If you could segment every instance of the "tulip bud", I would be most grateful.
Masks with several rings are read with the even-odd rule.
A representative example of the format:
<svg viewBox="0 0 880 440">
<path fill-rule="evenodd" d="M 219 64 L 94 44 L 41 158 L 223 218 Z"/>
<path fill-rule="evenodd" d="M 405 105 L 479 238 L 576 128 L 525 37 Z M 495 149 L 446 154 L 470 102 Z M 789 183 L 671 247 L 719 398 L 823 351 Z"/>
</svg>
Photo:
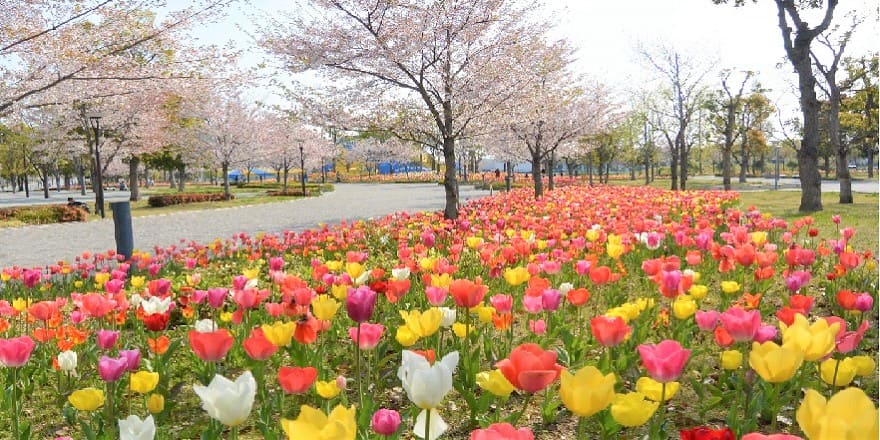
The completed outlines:
<svg viewBox="0 0 880 440">
<path fill-rule="evenodd" d="M 163 395 L 156 393 L 151 394 L 147 402 L 147 408 L 150 413 L 155 414 L 161 413 L 164 410 L 165 400 Z"/>
<path fill-rule="evenodd" d="M 389 436 L 396 433 L 401 423 L 401 419 L 400 415 L 396 410 L 381 408 L 373 414 L 371 422 L 371 427 L 378 435 Z"/>
</svg>

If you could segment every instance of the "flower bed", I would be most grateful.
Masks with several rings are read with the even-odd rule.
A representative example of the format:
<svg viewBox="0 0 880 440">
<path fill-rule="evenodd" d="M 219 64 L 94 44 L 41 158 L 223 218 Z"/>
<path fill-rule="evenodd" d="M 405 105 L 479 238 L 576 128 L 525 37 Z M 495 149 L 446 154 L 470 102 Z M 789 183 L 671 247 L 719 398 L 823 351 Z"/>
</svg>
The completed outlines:
<svg viewBox="0 0 880 440">
<path fill-rule="evenodd" d="M 72 206 L 71 205 L 55 205 L 33 206 L 5 208 L 0 209 L 0 221 L 7 220 L 12 220 L 19 221 L 25 224 L 47 224 L 63 222 L 68 222 L 85 221 L 87 218 L 87 212 L 83 209 Z"/>
<path fill-rule="evenodd" d="M 148 198 L 148 205 L 152 207 L 161 207 L 182 204 L 207 202 L 218 201 L 225 201 L 226 199 L 224 194 L 220 193 L 205 193 L 203 194 L 180 194 L 158 195 L 153 195 Z M 234 194 L 230 194 L 230 199 L 234 199 Z"/>
<path fill-rule="evenodd" d="M 717 192 L 673 192 L 644 188 L 570 186 L 553 191 L 537 202 L 526 189 L 469 202 L 458 221 L 444 221 L 439 213 L 397 214 L 375 221 L 347 223 L 296 233 L 236 237 L 207 244 L 184 243 L 120 262 L 112 255 L 84 255 L 72 265 L 53 265 L 47 271 L 6 268 L 0 274 L 0 355 L 9 404 L 0 418 L 0 432 L 35 432 L 35 437 L 114 438 L 142 430 L 166 438 L 216 438 L 241 434 L 256 438 L 350 438 L 383 435 L 456 438 L 573 438 L 764 438 L 751 433 L 788 433 L 805 438 L 877 438 L 876 324 L 877 266 L 874 256 L 847 246 L 855 231 L 842 226 L 838 237 L 817 237 L 809 217 L 790 224 L 759 212 L 729 209 L 736 194 Z"/>
</svg>

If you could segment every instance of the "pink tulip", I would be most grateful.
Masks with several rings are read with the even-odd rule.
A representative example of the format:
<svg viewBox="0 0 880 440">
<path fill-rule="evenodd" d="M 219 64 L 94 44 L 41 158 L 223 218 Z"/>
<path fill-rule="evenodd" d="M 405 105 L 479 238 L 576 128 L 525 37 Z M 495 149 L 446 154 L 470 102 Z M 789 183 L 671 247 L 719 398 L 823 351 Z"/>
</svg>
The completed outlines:
<svg viewBox="0 0 880 440">
<path fill-rule="evenodd" d="M 718 323 L 720 313 L 714 310 L 709 311 L 697 311 L 695 315 L 695 320 L 699 328 L 704 331 L 713 331 Z"/>
<path fill-rule="evenodd" d="M 401 416 L 397 410 L 381 408 L 374 413 L 371 420 L 371 427 L 373 431 L 380 435 L 389 436 L 396 433 L 401 423 Z"/>
<path fill-rule="evenodd" d="M 747 311 L 739 307 L 731 307 L 719 316 L 720 321 L 733 339 L 738 342 L 745 342 L 753 340 L 761 324 L 761 316 L 759 311 L 755 310 Z"/>
<path fill-rule="evenodd" d="M 352 288 L 348 288 L 348 294 L 346 298 L 346 309 L 349 316 L 353 321 L 361 323 L 369 320 L 373 313 L 376 305 L 377 293 L 367 286 L 361 286 L 356 289 Z"/>
<path fill-rule="evenodd" d="M 769 434 L 767 435 L 759 433 L 750 433 L 743 436 L 740 440 L 804 440 L 800 437 L 795 435 L 787 434 Z"/>
<path fill-rule="evenodd" d="M 112 294 L 116 294 L 120 292 L 124 286 L 124 281 L 119 279 L 112 279 L 107 281 L 104 285 L 105 292 Z"/>
<path fill-rule="evenodd" d="M 207 295 L 208 303 L 211 307 L 216 309 L 222 307 L 229 291 L 225 288 L 208 288 Z"/>
<path fill-rule="evenodd" d="M 523 306 L 525 310 L 529 313 L 535 314 L 540 313 L 543 309 L 543 301 L 542 296 L 537 296 L 525 295 L 522 299 Z"/>
<path fill-rule="evenodd" d="M 381 324 L 373 324 L 364 322 L 360 324 L 360 338 L 358 341 L 358 327 L 353 327 L 349 328 L 349 335 L 353 342 L 358 343 L 361 350 L 370 350 L 376 347 L 380 341 L 385 329 L 385 327 Z"/>
<path fill-rule="evenodd" d="M 425 290 L 426 295 L 429 303 L 433 306 L 441 306 L 444 302 L 448 294 L 448 292 L 445 288 L 433 286 L 428 286 Z"/>
<path fill-rule="evenodd" d="M 207 298 L 207 291 L 203 290 L 194 290 L 191 297 L 191 302 L 195 304 L 202 304 Z"/>
<path fill-rule="evenodd" d="M 497 294 L 489 298 L 490 302 L 495 309 L 497 313 L 508 313 L 512 310 L 513 302 L 513 298 L 511 295 Z"/>
<path fill-rule="evenodd" d="M 862 293 L 857 295 L 855 303 L 855 309 L 861 312 L 867 312 L 873 309 L 873 298 L 870 294 L 866 293 Z"/>
<path fill-rule="evenodd" d="M 6 339 L 0 339 L 0 366 L 7 367 L 21 367 L 27 363 L 35 346 L 35 342 L 28 336 L 19 336 L 21 337 Z"/>
<path fill-rule="evenodd" d="M 542 335 L 546 333 L 546 323 L 542 318 L 537 320 L 529 320 L 529 328 L 531 332 L 537 335 Z"/>
<path fill-rule="evenodd" d="M 238 275 L 233 278 L 233 289 L 236 290 L 243 290 L 248 282 L 248 278 L 243 275 Z"/>
<path fill-rule="evenodd" d="M 656 345 L 650 344 L 642 344 L 637 347 L 642 360 L 643 365 L 653 379 L 659 382 L 668 382 L 673 381 L 680 376 L 684 366 L 689 357 L 691 350 L 682 348 L 679 342 L 672 340 L 665 340 Z"/>
<path fill-rule="evenodd" d="M 575 270 L 577 274 L 583 276 L 588 274 L 590 270 L 591 266 L 591 262 L 584 260 L 580 260 L 575 263 Z"/>
<path fill-rule="evenodd" d="M 777 327 L 770 325 L 761 325 L 755 335 L 753 339 L 755 342 L 762 343 L 773 340 L 775 339 L 778 333 Z"/>
<path fill-rule="evenodd" d="M 100 348 L 104 350 L 108 350 L 112 348 L 116 343 L 119 336 L 119 331 L 103 330 L 99 330 L 97 333 L 97 343 Z"/>
<path fill-rule="evenodd" d="M 471 432 L 470 440 L 533 440 L 534 436 L 532 432 L 529 428 L 516 428 L 512 425 L 508 423 L 495 423 L 484 429 L 477 429 Z"/>
<path fill-rule="evenodd" d="M 35 269 L 29 269 L 25 270 L 22 276 L 22 280 L 26 288 L 32 288 L 36 286 L 40 282 L 42 275 L 42 271 Z"/>
<path fill-rule="evenodd" d="M 120 378 L 127 371 L 128 363 L 125 357 L 113 358 L 102 356 L 98 363 L 98 368 L 99 376 L 106 382 L 114 382 Z"/>
<path fill-rule="evenodd" d="M 278 271 L 282 270 L 285 263 L 283 257 L 271 257 L 269 260 L 269 269 L 273 271 Z"/>
</svg>

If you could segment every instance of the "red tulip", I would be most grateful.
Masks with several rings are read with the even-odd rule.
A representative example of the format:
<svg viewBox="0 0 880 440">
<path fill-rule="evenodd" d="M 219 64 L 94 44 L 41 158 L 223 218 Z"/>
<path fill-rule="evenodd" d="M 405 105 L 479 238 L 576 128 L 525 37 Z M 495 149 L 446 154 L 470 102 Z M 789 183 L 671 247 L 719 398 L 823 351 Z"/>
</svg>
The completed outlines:
<svg viewBox="0 0 880 440">
<path fill-rule="evenodd" d="M 607 347 L 616 346 L 626 339 L 633 329 L 626 324 L 622 318 L 616 316 L 612 317 L 601 315 L 592 319 L 590 323 L 591 332 L 599 344 Z"/>
<path fill-rule="evenodd" d="M 0 366 L 7 367 L 21 367 L 27 363 L 35 346 L 35 342 L 28 336 L 19 336 L 21 337 L 6 339 L 0 339 Z"/>
<path fill-rule="evenodd" d="M 200 332 L 193 330 L 189 332 L 189 340 L 192 351 L 202 360 L 208 362 L 215 362 L 224 358 L 232 346 L 234 340 L 231 334 L 225 329 L 221 329 L 211 332 Z"/>
<path fill-rule="evenodd" d="M 736 440 L 736 436 L 730 428 L 713 429 L 706 427 L 696 427 L 689 430 L 680 430 L 680 440 Z"/>
<path fill-rule="evenodd" d="M 262 329 L 258 328 L 253 329 L 249 337 L 242 342 L 242 346 L 249 357 L 255 360 L 265 360 L 271 357 L 278 349 L 278 347 L 271 343 L 264 335 Z"/>
<path fill-rule="evenodd" d="M 470 440 L 533 440 L 534 436 L 532 432 L 529 428 L 516 428 L 512 425 L 508 423 L 495 423 L 484 429 L 477 429 L 471 432 Z"/>
<path fill-rule="evenodd" d="M 457 307 L 462 307 L 471 308 L 481 304 L 484 297 L 489 287 L 481 285 L 481 280 L 478 279 L 477 282 L 465 279 L 455 279 L 449 286 L 449 291 Z"/>
<path fill-rule="evenodd" d="M 671 340 L 665 340 L 656 345 L 650 344 L 642 344 L 638 346 L 643 365 L 653 379 L 659 382 L 668 382 L 673 381 L 680 376 L 683 368 L 688 359 L 691 352 L 689 349 L 684 349 L 677 341 Z"/>
<path fill-rule="evenodd" d="M 91 293 L 83 296 L 81 299 L 81 310 L 88 315 L 95 318 L 99 318 L 102 317 L 108 313 L 113 309 L 113 305 L 104 295 L 96 293 Z"/>
<path fill-rule="evenodd" d="M 164 313 L 156 313 L 144 316 L 142 319 L 146 328 L 151 331 L 161 331 L 165 329 L 167 325 L 170 318 L 170 312 L 166 312 Z"/>
<path fill-rule="evenodd" d="M 573 306 L 578 307 L 584 305 L 589 299 L 591 295 L 589 291 L 585 288 L 578 288 L 570 290 L 566 293 L 566 297 L 569 303 Z"/>
<path fill-rule="evenodd" d="M 278 382 L 286 394 L 302 394 L 308 391 L 312 385 L 316 380 L 318 372 L 314 367 L 288 367 L 284 366 L 278 369 Z"/>
<path fill-rule="evenodd" d="M 561 375 L 562 367 L 556 363 L 557 355 L 556 351 L 545 351 L 539 345 L 531 343 L 525 343 L 513 349 L 508 358 L 495 363 L 507 380 L 518 389 L 531 393 L 542 390 L 555 381 Z"/>
<path fill-rule="evenodd" d="M 599 285 L 605 284 L 611 280 L 611 269 L 607 266 L 600 266 L 591 269 L 589 273 L 589 277 L 594 284 Z"/>
</svg>

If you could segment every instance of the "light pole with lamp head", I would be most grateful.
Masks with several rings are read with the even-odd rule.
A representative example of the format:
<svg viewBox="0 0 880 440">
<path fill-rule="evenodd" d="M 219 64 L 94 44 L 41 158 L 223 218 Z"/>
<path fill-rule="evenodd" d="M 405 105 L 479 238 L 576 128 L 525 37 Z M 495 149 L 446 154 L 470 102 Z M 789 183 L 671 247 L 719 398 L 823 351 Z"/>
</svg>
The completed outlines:
<svg viewBox="0 0 880 440">
<path fill-rule="evenodd" d="M 99 146 L 100 126 L 101 114 L 97 112 L 93 112 L 88 115 L 90 125 L 94 132 L 95 146 L 95 173 L 93 183 L 93 187 L 96 197 L 96 213 L 100 213 L 101 217 L 105 218 L 103 185 Z"/>
<path fill-rule="evenodd" d="M 305 176 L 306 171 L 304 167 L 304 156 L 303 141 L 299 140 L 299 147 L 301 167 L 300 179 L 301 183 L 302 196 L 305 197 L 306 193 L 306 174 Z"/>
</svg>

